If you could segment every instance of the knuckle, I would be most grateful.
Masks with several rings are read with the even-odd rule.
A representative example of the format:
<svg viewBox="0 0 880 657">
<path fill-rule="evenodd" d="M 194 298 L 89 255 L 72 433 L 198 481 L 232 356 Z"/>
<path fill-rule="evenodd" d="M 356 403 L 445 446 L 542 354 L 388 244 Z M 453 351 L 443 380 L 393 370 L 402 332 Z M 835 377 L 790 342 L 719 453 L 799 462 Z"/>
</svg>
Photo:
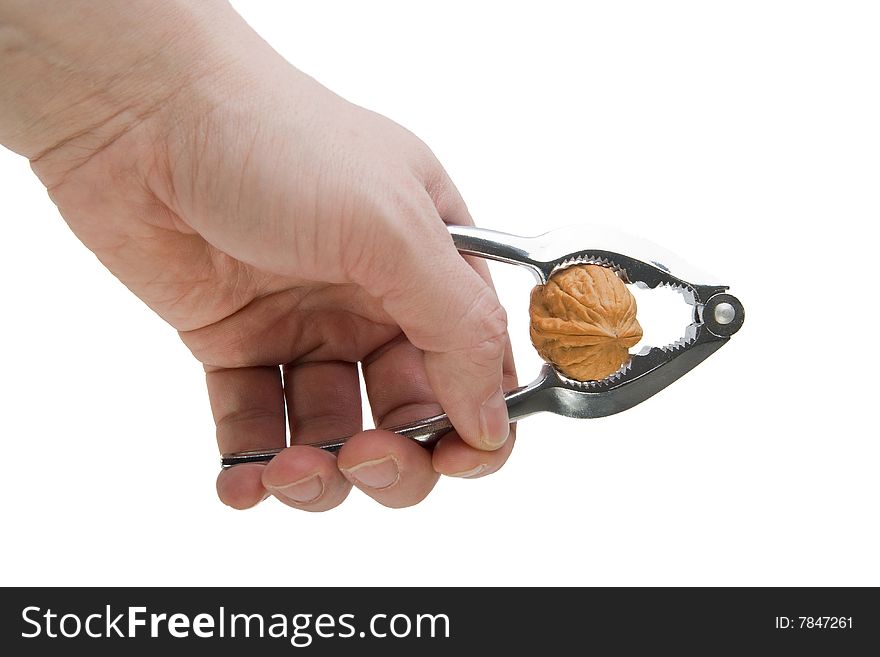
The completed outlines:
<svg viewBox="0 0 880 657">
<path fill-rule="evenodd" d="M 219 417 L 216 421 L 216 426 L 218 430 L 223 429 L 229 429 L 244 424 L 285 421 L 285 414 L 281 412 L 257 408 L 247 408 L 230 411 Z"/>
<path fill-rule="evenodd" d="M 493 370 L 497 369 L 497 364 L 502 361 L 506 345 L 506 338 L 502 335 L 496 335 L 488 338 L 479 343 L 471 349 L 474 362 L 479 365 L 483 365 Z"/>
<path fill-rule="evenodd" d="M 490 288 L 486 287 L 478 296 L 468 313 L 475 329 L 473 333 L 475 341 L 469 348 L 474 358 L 481 363 L 493 363 L 500 362 L 503 358 L 507 343 L 507 313 L 498 301 L 494 293 Z"/>
<path fill-rule="evenodd" d="M 190 351 L 200 362 L 216 367 L 229 368 L 245 367 L 253 364 L 256 356 L 255 343 L 236 322 L 221 322 L 196 329 L 185 331 L 179 331 L 179 336 Z"/>
<path fill-rule="evenodd" d="M 454 184 L 438 162 L 437 167 L 432 174 L 425 182 L 425 188 L 438 214 L 445 223 L 473 223 L 467 211 L 465 203 Z"/>
</svg>

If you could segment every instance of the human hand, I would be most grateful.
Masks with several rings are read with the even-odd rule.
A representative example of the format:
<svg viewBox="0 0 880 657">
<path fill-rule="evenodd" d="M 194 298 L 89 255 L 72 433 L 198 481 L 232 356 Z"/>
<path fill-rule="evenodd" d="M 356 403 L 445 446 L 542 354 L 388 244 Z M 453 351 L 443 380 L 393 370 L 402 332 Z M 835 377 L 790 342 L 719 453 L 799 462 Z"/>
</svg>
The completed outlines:
<svg viewBox="0 0 880 657">
<path fill-rule="evenodd" d="M 63 17 L 48 17 L 28 29 L 44 38 L 37 48 L 21 43 L 3 77 L 8 91 L 24 76 L 40 75 L 50 92 L 0 93 L 0 140 L 28 157 L 71 229 L 123 283 L 175 328 L 204 367 L 221 453 L 284 446 L 287 415 L 292 444 L 268 464 L 240 465 L 220 473 L 216 487 L 223 502 L 238 509 L 253 506 L 270 493 L 288 505 L 317 512 L 343 502 L 353 484 L 387 507 L 417 504 L 433 487 L 439 475 L 482 476 L 501 468 L 514 443 L 501 390 L 517 385 L 504 316 L 484 262 L 463 259 L 455 250 L 443 223 L 472 224 L 466 206 L 433 154 L 412 134 L 384 118 L 346 102 L 283 61 L 224 4 L 163 2 L 140 5 L 135 13 L 124 2 L 78 7 L 81 35 L 63 35 Z M 446 411 L 457 431 L 442 438 L 432 453 L 390 431 L 362 431 L 359 361 L 377 427 L 381 428 Z M 353 434 L 336 456 L 308 444 Z M 100 49 L 83 45 L 103 38 Z"/>
</svg>

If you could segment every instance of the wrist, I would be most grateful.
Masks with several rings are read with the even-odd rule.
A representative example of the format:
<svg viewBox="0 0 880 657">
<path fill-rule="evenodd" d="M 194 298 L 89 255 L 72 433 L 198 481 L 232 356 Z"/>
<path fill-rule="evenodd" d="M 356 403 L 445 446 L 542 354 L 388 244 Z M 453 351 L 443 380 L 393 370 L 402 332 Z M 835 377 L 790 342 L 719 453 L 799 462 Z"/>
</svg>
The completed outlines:
<svg viewBox="0 0 880 657">
<path fill-rule="evenodd" d="M 187 3 L 169 0 L 141 3 L 111 1 L 98 3 L 58 2 L 37 13 L 28 3 L 5 2 L 0 5 L 0 48 L 4 62 L 0 78 L 0 143 L 32 160 L 36 169 L 70 165 L 102 149 L 143 122 L 165 122 L 186 106 L 190 112 L 200 101 L 198 87 L 217 86 L 207 80 L 218 75 L 230 55 L 223 45 L 246 25 L 225 2 Z"/>
</svg>

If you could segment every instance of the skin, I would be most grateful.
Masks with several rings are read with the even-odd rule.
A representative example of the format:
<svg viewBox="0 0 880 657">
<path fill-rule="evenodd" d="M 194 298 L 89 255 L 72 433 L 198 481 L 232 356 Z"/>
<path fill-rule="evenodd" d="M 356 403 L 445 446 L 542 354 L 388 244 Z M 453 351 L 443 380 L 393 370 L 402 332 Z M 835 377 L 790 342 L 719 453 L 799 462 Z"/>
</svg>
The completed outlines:
<svg viewBox="0 0 880 657">
<path fill-rule="evenodd" d="M 272 495 L 295 509 L 323 512 L 340 504 L 354 485 L 383 505 L 400 508 L 420 502 L 442 475 L 477 477 L 497 471 L 508 457 L 515 441 L 500 392 L 517 386 L 505 318 L 484 263 L 460 257 L 443 224 L 473 224 L 467 208 L 441 165 L 421 140 L 388 119 L 349 103 L 288 64 L 252 31 L 227 4 L 219 2 L 0 2 L 0 143 L 27 158 L 72 230 L 111 272 L 171 326 L 204 367 L 220 453 L 283 446 L 288 426 L 292 444 L 268 464 L 242 464 L 220 473 L 216 489 L 223 503 L 242 510 Z M 384 428 L 437 413 L 445 409 L 456 428 L 430 452 Z M 377 430 L 362 431 L 358 362 L 361 366 Z M 353 435 L 336 456 L 308 445 L 312 442 Z"/>
</svg>

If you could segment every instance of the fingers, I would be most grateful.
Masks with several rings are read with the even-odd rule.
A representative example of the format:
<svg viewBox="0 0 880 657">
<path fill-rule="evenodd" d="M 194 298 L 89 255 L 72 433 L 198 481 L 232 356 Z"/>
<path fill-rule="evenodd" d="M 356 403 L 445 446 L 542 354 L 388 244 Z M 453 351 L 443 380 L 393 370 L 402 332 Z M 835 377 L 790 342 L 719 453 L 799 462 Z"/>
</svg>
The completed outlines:
<svg viewBox="0 0 880 657">
<path fill-rule="evenodd" d="M 284 400 L 280 369 L 276 367 L 250 367 L 234 369 L 208 369 L 206 379 L 209 397 L 216 428 L 218 446 L 221 453 L 284 447 L 286 434 Z M 225 504 L 237 509 L 245 509 L 255 505 L 265 498 L 267 492 L 260 481 L 264 466 L 260 464 L 244 464 L 220 472 L 217 481 L 217 494 Z"/>
<path fill-rule="evenodd" d="M 507 323 L 506 314 L 492 288 L 458 253 L 429 196 L 426 191 L 421 216 L 410 230 L 388 230 L 378 238 L 382 243 L 369 245 L 370 250 L 382 252 L 383 260 L 370 259 L 372 272 L 361 268 L 359 283 L 383 300 L 383 308 L 397 322 L 412 344 L 425 352 L 424 363 L 430 385 L 462 439 L 473 447 L 493 451 L 503 445 L 509 434 L 507 409 L 502 394 L 502 367 L 507 339 Z"/>
<path fill-rule="evenodd" d="M 340 454 L 340 467 L 348 470 L 347 477 L 358 477 L 358 465 L 367 462 L 367 468 L 382 465 L 375 476 L 384 475 L 387 479 L 368 482 L 353 480 L 357 486 L 382 503 L 391 506 L 406 506 L 420 502 L 436 483 L 437 473 L 472 477 L 476 468 L 481 467 L 480 473 L 494 472 L 501 467 L 509 455 L 512 441 L 495 451 L 480 450 L 466 444 L 454 432 L 443 438 L 435 449 L 433 457 L 425 450 L 411 441 L 395 434 L 374 432 L 368 436 L 378 441 L 355 451 L 360 442 L 351 441 Z M 405 339 L 390 342 L 363 361 L 364 378 L 377 426 L 387 427 L 434 415 L 441 411 L 427 378 L 421 352 Z M 400 475 L 393 487 L 386 488 L 394 474 Z M 507 377 L 508 385 L 515 384 L 513 375 Z M 393 454 L 393 458 L 381 461 L 387 454 Z M 367 455 L 367 447 L 373 450 Z"/>
<path fill-rule="evenodd" d="M 378 428 L 384 428 L 416 419 L 428 417 L 443 412 L 441 407 L 428 381 L 424 365 L 422 352 L 414 346 L 401 334 L 398 338 L 387 343 L 365 358 L 362 362 L 364 381 L 375 423 Z"/>
<path fill-rule="evenodd" d="M 262 472 L 264 468 L 263 464 L 253 463 L 237 465 L 221 471 L 217 478 L 216 487 L 218 496 L 224 503 L 233 508 L 240 510 L 251 508 L 266 498 L 268 494 L 261 481 Z"/>
<path fill-rule="evenodd" d="M 516 435 L 515 425 L 511 425 L 510 439 L 500 449 L 490 452 L 476 449 L 464 443 L 456 433 L 452 433 L 445 436 L 438 442 L 433 451 L 432 458 L 433 468 L 439 473 L 451 477 L 471 479 L 485 476 L 496 472 L 505 464 L 513 449 Z"/>
<path fill-rule="evenodd" d="M 356 364 L 338 361 L 329 361 L 302 364 L 285 369 L 284 388 L 290 422 L 291 446 L 276 456 L 263 470 L 262 483 L 277 499 L 292 507 L 310 511 L 324 511 L 339 505 L 348 495 L 351 485 L 338 469 L 336 456 L 319 448 L 309 447 L 310 443 L 352 435 L 362 430 L 362 420 L 359 378 Z"/>
<path fill-rule="evenodd" d="M 375 500 L 388 507 L 399 508 L 413 505 L 423 500 L 433 488 L 440 476 L 432 469 L 430 453 L 414 442 L 397 434 L 383 430 L 371 430 L 354 435 L 341 449 L 338 456 L 339 468 L 349 481 Z"/>
<path fill-rule="evenodd" d="M 513 449 L 516 435 L 516 424 L 511 424 L 510 429 L 510 437 L 500 449 L 492 451 L 478 450 L 467 444 L 455 433 L 443 437 L 434 448 L 432 459 L 433 468 L 443 475 L 465 478 L 475 478 L 494 473 L 505 464 Z M 504 372 L 503 385 L 505 392 L 512 390 L 518 386 L 511 345 L 509 339 L 505 351 L 503 367 Z"/>
<path fill-rule="evenodd" d="M 348 496 L 351 486 L 338 469 L 335 455 L 317 448 L 306 446 L 294 445 L 284 450 L 272 459 L 262 470 L 262 484 L 269 493 L 288 506 L 308 511 L 324 511 L 336 507 Z"/>
<path fill-rule="evenodd" d="M 438 479 L 438 474 L 433 469 L 429 452 L 411 440 L 387 431 L 381 430 L 362 433 L 352 438 L 339 452 L 339 466 L 350 481 L 364 492 L 386 506 L 398 508 L 418 503 L 431 491 Z M 425 375 L 421 352 L 412 346 L 402 334 L 363 360 L 364 378 L 376 424 L 380 429 L 437 414 L 441 411 Z"/>
<path fill-rule="evenodd" d="M 284 367 L 284 393 L 287 403 L 292 444 L 305 445 L 326 440 L 349 436 L 362 430 L 362 415 L 359 372 L 356 363 L 339 361 L 320 361 Z"/>
</svg>

